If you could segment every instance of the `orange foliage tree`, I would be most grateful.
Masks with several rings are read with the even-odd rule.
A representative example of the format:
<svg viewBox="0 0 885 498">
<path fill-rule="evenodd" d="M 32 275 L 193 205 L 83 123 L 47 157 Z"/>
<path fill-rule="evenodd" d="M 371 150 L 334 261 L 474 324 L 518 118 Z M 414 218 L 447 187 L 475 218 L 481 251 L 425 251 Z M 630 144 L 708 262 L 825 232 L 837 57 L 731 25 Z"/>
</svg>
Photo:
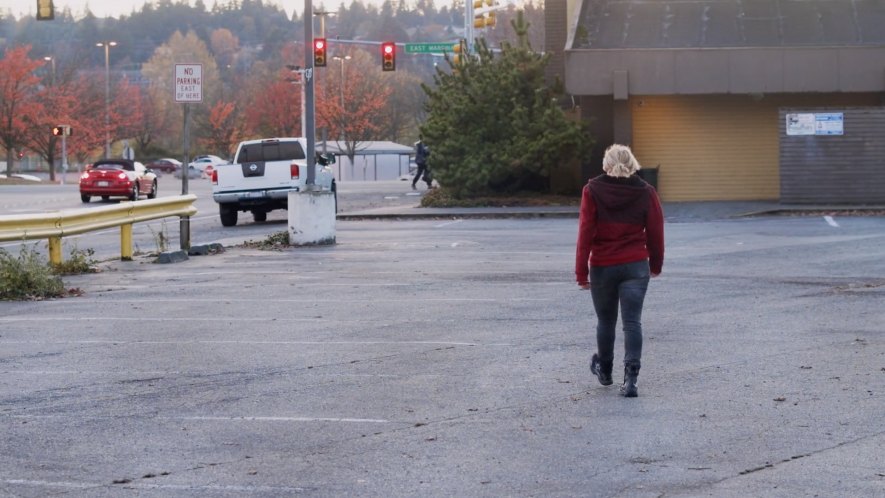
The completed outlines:
<svg viewBox="0 0 885 498">
<path fill-rule="evenodd" d="M 246 128 L 253 134 L 265 137 L 276 137 L 301 136 L 302 132 L 300 124 L 301 114 L 300 88 L 297 83 L 290 81 L 292 74 L 289 70 L 281 70 L 273 76 L 259 83 L 246 110 Z"/>
<path fill-rule="evenodd" d="M 35 98 L 39 79 L 34 72 L 45 62 L 27 57 L 31 47 L 26 45 L 5 50 L 4 56 L 0 61 L 0 143 L 6 151 L 7 175 L 13 172 L 14 151 L 27 145 L 26 118 L 34 115 L 39 104 Z"/>
<path fill-rule="evenodd" d="M 205 137 L 201 139 L 201 144 L 208 149 L 222 153 L 224 157 L 232 158 L 234 148 L 243 137 L 243 129 L 242 122 L 236 112 L 236 103 L 219 101 L 210 110 Z"/>
</svg>

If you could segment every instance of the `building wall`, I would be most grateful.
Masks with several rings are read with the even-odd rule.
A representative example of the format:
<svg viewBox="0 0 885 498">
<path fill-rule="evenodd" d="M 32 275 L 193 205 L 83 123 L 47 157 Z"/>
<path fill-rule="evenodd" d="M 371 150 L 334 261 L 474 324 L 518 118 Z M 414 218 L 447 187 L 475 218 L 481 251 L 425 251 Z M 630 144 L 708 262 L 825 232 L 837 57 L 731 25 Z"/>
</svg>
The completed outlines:
<svg viewBox="0 0 885 498">
<path fill-rule="evenodd" d="M 658 189 L 664 201 L 743 200 L 776 200 L 780 198 L 779 139 L 779 108 L 804 105 L 853 106 L 876 105 L 881 101 L 878 94 L 758 94 L 750 95 L 676 96 L 631 96 L 629 102 L 633 125 L 632 147 L 644 168 L 658 167 Z"/>
<path fill-rule="evenodd" d="M 801 107 L 781 109 L 779 115 L 781 190 L 781 202 L 788 203 L 848 204 L 885 203 L 885 107 L 852 108 L 848 107 Z M 786 114 L 791 113 L 818 113 L 837 112 L 843 114 L 843 134 L 830 136 L 820 135 L 786 135 Z"/>
<path fill-rule="evenodd" d="M 397 154 L 376 154 L 356 155 L 352 164 L 347 155 L 336 155 L 336 163 L 330 166 L 337 181 L 362 181 L 393 180 L 409 173 L 409 156 Z"/>
</svg>

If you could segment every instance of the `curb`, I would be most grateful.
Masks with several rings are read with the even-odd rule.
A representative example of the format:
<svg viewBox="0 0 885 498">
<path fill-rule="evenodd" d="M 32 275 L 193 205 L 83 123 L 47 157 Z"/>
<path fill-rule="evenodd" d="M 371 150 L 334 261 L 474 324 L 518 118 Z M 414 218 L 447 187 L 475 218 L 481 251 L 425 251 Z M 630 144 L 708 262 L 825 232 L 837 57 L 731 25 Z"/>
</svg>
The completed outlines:
<svg viewBox="0 0 885 498">
<path fill-rule="evenodd" d="M 449 214 L 443 213 L 413 214 L 365 214 L 337 215 L 336 220 L 341 221 L 382 220 L 454 219 L 521 219 L 544 218 L 578 218 L 578 213 L 550 213 L 535 212 L 531 213 L 453 213 Z"/>
</svg>

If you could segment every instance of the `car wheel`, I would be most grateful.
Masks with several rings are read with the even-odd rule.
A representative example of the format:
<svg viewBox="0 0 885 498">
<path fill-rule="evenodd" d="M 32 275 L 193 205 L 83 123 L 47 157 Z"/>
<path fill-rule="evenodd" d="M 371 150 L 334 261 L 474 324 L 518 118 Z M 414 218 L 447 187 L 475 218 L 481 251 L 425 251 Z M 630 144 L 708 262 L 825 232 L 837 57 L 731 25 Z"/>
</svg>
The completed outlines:
<svg viewBox="0 0 885 498">
<path fill-rule="evenodd" d="M 139 189 L 138 181 L 134 182 L 132 192 L 130 193 L 129 200 L 132 201 L 136 201 L 139 197 L 140 194 Z"/>
<path fill-rule="evenodd" d="M 258 210 L 254 210 L 253 212 L 252 210 L 253 217 L 255 222 L 265 222 L 267 219 L 267 213 L 266 211 Z"/>
<path fill-rule="evenodd" d="M 158 184 L 157 180 L 153 180 L 151 191 L 147 196 L 148 199 L 153 199 L 157 197 L 157 194 Z"/>
<path fill-rule="evenodd" d="M 89 203 L 91 198 L 91 196 L 86 194 L 81 194 L 81 201 L 84 203 Z"/>
<path fill-rule="evenodd" d="M 220 216 L 221 224 L 226 227 L 235 226 L 237 222 L 238 212 L 236 207 L 231 206 L 224 204 L 219 204 L 219 212 Z"/>
</svg>

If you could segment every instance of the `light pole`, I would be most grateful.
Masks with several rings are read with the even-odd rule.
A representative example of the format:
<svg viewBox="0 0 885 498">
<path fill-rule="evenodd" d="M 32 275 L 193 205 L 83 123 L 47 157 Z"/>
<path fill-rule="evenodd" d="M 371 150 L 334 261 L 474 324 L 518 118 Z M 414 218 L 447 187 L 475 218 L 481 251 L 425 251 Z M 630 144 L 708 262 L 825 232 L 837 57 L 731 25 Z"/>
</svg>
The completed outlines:
<svg viewBox="0 0 885 498">
<path fill-rule="evenodd" d="M 56 63 L 54 57 L 50 56 L 44 56 L 44 60 L 51 63 L 51 86 L 55 87 L 56 79 Z"/>
<path fill-rule="evenodd" d="M 105 89 L 106 97 L 105 101 L 106 105 L 105 121 L 106 135 L 106 142 L 105 157 L 110 159 L 111 151 L 110 128 L 109 114 L 110 102 L 110 87 L 109 56 L 109 48 L 118 44 L 114 41 L 97 42 L 95 46 L 104 47 L 105 55 L 105 62 L 106 82 Z"/>
<path fill-rule="evenodd" d="M 287 69 L 298 75 L 298 79 L 291 79 L 287 78 L 287 81 L 299 85 L 300 89 L 301 128 L 301 136 L 304 137 L 306 132 L 305 94 L 305 74 L 306 70 L 296 65 L 286 65 Z"/>
<path fill-rule="evenodd" d="M 336 60 L 340 62 L 340 84 L 339 82 L 340 96 L 341 108 L 342 116 L 345 112 L 344 89 L 344 62 L 353 58 L 349 55 L 343 56 L 339 56 L 335 55 L 337 56 L 333 56 L 333 60 Z"/>
</svg>

